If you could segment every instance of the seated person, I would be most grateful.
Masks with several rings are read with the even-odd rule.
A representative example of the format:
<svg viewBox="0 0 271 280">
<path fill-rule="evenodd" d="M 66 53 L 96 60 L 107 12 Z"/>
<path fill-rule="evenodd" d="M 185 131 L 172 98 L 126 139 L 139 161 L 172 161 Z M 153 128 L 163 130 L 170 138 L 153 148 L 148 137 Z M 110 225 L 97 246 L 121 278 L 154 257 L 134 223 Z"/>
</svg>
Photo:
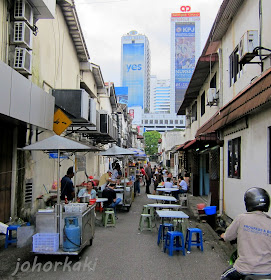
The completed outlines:
<svg viewBox="0 0 271 280">
<path fill-rule="evenodd" d="M 99 183 L 99 188 L 103 191 L 106 186 L 109 182 L 114 182 L 111 178 L 113 170 L 112 172 L 112 170 L 108 170 L 106 174 L 105 172 L 100 178 Z"/>
<path fill-rule="evenodd" d="M 115 183 L 111 183 L 103 190 L 102 195 L 102 197 L 108 199 L 108 201 L 104 202 L 104 208 L 113 208 L 116 215 L 116 206 L 121 202 L 121 198 L 116 198 L 116 191 L 115 193 L 114 189 L 116 185 Z"/>
<path fill-rule="evenodd" d="M 96 197 L 96 192 L 93 188 L 94 186 L 92 181 L 88 181 L 87 184 L 86 188 L 81 189 L 78 194 L 78 198 L 82 197 L 89 196 L 92 198 L 90 199 L 95 199 Z M 80 199 L 79 200 L 80 202 Z"/>
<path fill-rule="evenodd" d="M 179 174 L 180 181 L 179 186 L 179 190 L 174 192 L 173 191 L 173 195 L 177 200 L 179 195 L 179 194 L 186 193 L 187 193 L 188 187 L 186 181 L 185 182 L 184 177 Z"/>
<path fill-rule="evenodd" d="M 173 185 L 173 181 L 172 183 L 171 178 L 168 177 L 165 183 L 164 182 L 164 187 L 167 188 L 173 188 L 174 186 Z"/>
</svg>

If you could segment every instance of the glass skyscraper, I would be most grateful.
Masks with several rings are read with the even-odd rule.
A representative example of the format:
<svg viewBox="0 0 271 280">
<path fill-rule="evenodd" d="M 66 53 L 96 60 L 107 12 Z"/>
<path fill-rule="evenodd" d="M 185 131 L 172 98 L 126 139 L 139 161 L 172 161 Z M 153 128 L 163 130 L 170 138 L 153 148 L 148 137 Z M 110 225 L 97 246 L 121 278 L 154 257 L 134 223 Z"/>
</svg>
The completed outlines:
<svg viewBox="0 0 271 280">
<path fill-rule="evenodd" d="M 148 38 L 144 35 L 140 34 L 136 31 L 131 31 L 121 37 L 121 85 L 124 87 L 128 87 L 128 108 L 140 107 L 142 112 L 149 112 L 150 108 L 150 54 L 149 43 Z"/>
</svg>

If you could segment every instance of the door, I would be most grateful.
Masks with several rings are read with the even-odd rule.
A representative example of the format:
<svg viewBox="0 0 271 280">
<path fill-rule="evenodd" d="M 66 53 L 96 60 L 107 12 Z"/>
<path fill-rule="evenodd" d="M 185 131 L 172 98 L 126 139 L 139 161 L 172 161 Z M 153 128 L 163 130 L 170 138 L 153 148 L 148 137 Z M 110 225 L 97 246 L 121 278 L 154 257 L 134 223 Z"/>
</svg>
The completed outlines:
<svg viewBox="0 0 271 280">
<path fill-rule="evenodd" d="M 1 130 L 0 139 L 0 222 L 6 222 L 9 220 L 11 208 L 11 193 L 12 161 L 13 136 L 13 127 L 8 126 L 0 123 L 0 132 Z"/>
<path fill-rule="evenodd" d="M 203 196 L 208 195 L 210 191 L 210 187 L 209 180 L 210 176 L 209 175 L 209 153 L 205 153 L 200 156 L 200 195 Z"/>
</svg>

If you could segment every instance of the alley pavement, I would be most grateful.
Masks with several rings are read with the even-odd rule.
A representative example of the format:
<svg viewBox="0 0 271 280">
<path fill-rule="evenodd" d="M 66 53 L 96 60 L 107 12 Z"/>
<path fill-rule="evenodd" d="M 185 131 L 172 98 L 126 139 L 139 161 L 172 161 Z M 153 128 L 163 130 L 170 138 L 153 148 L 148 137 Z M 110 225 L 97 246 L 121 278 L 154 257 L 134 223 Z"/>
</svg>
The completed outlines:
<svg viewBox="0 0 271 280">
<path fill-rule="evenodd" d="M 18 248 L 14 245 L 9 246 L 6 250 L 1 242 L 0 253 L 1 262 L 0 273 L 0 279 L 96 279 L 103 280 L 107 279 L 134 280 L 142 279 L 203 280 L 201 279 L 215 280 L 219 279 L 222 272 L 227 268 L 228 264 L 229 255 L 231 248 L 226 245 L 213 230 L 208 223 L 197 220 L 196 210 L 196 204 L 202 202 L 197 198 L 189 195 L 189 209 L 181 209 L 190 216 L 189 223 L 189 227 L 197 227 L 203 230 L 204 250 L 202 253 L 197 247 L 192 247 L 191 252 L 183 256 L 181 252 L 177 252 L 171 257 L 166 253 L 162 252 L 162 247 L 157 245 L 157 227 L 150 231 L 139 231 L 138 228 L 140 216 L 143 205 L 155 202 L 147 198 L 144 187 L 141 187 L 141 195 L 136 197 L 131 207 L 129 212 L 118 210 L 118 218 L 116 222 L 116 227 L 106 228 L 102 227 L 99 219 L 101 218 L 100 213 L 97 213 L 97 218 L 95 235 L 92 247 L 86 247 L 82 252 L 79 260 L 76 258 L 69 258 L 70 264 L 65 267 L 60 265 L 55 268 L 55 262 L 65 263 L 66 259 L 62 256 L 40 256 L 36 259 L 32 252 L 30 247 Z M 39 269 L 33 266 L 34 262 L 41 265 Z M 159 226 L 159 220 L 157 220 L 155 225 Z"/>
</svg>

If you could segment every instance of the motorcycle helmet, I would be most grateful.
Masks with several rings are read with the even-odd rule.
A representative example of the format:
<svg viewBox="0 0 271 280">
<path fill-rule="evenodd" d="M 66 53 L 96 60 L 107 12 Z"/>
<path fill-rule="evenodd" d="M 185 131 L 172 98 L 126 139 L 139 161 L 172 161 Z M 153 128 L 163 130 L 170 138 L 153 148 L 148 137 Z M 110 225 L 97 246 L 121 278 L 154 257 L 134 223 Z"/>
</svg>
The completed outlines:
<svg viewBox="0 0 271 280">
<path fill-rule="evenodd" d="M 251 212 L 253 211 L 260 210 L 258 211 L 268 212 L 270 204 L 270 199 L 269 195 L 267 191 L 261 188 L 255 187 L 254 187 L 247 190 L 244 196 L 244 200 L 247 212 Z"/>
</svg>

